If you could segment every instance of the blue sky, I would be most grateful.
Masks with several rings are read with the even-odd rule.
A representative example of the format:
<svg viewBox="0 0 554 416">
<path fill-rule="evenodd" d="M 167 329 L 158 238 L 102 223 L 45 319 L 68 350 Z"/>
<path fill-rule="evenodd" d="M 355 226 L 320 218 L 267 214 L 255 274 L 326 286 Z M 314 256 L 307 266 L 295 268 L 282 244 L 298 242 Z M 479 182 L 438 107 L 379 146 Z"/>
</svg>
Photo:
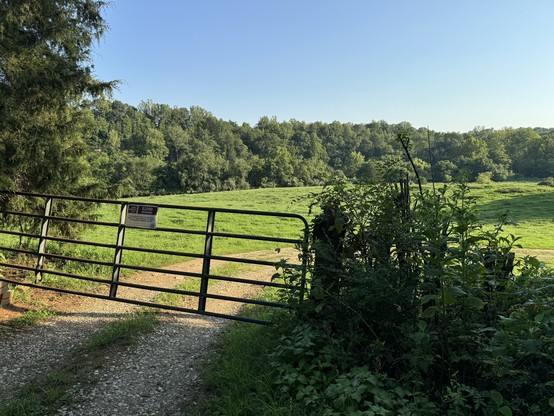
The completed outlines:
<svg viewBox="0 0 554 416">
<path fill-rule="evenodd" d="M 147 99 L 177 107 L 201 106 L 219 118 L 254 124 L 263 116 L 275 116 L 278 120 L 333 121 L 360 123 L 382 120 L 392 123 L 407 121 L 416 127 L 427 127 L 440 131 L 468 131 L 476 127 L 554 127 L 554 1 L 548 0 L 156 0 L 115 0 L 104 14 L 110 29 L 94 51 L 95 74 L 102 80 L 122 80 L 113 98 L 135 105 Z"/>
</svg>

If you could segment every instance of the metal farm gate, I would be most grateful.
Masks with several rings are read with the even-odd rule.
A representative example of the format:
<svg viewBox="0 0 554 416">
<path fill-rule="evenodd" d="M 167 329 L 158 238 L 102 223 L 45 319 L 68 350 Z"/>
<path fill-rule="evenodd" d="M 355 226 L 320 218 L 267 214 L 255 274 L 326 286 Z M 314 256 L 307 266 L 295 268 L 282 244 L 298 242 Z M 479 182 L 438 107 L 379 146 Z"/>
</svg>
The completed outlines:
<svg viewBox="0 0 554 416">
<path fill-rule="evenodd" d="M 264 324 L 269 322 L 251 318 L 212 312 L 207 308 L 212 300 L 281 308 L 287 308 L 288 304 L 210 293 L 210 283 L 226 281 L 237 285 L 251 285 L 283 289 L 302 299 L 304 294 L 308 224 L 305 218 L 296 214 L 219 208 L 212 208 L 48 195 L 29 193 L 0 191 L 0 200 L 11 200 L 11 206 L 33 207 L 27 210 L 14 208 L 0 210 L 1 219 L 0 232 L 0 282 L 138 305 Z M 218 243 L 239 245 L 254 241 L 264 249 L 295 246 L 300 249 L 299 261 L 290 261 L 214 254 L 218 249 Z M 281 267 L 295 270 L 300 282 L 293 286 L 269 279 L 259 280 L 235 275 L 212 273 L 212 263 L 216 261 L 235 265 L 239 273 L 246 267 L 262 267 L 275 269 L 276 263 Z M 170 304 L 155 300 L 145 301 L 117 296 L 120 286 L 196 299 L 196 307 Z M 181 279 L 195 279 L 199 281 L 198 290 L 156 286 L 156 277 L 160 274 L 171 275 Z M 198 258 L 202 270 L 184 271 L 151 264 L 175 264 Z M 126 277 L 133 271 L 151 272 L 153 284 L 139 284 Z M 256 225 L 271 219 L 274 235 L 256 235 Z M 75 280 L 93 282 L 85 291 L 71 282 Z M 67 237 L 76 226 L 82 228 L 78 238 Z M 170 247 L 156 247 L 158 241 L 165 241 Z M 102 211 L 100 221 L 95 214 L 84 214 Z M 194 240 L 193 249 L 181 249 L 190 246 L 189 240 Z M 178 223 L 180 227 L 164 227 L 164 225 Z M 55 276 L 57 280 L 48 277 Z"/>
</svg>

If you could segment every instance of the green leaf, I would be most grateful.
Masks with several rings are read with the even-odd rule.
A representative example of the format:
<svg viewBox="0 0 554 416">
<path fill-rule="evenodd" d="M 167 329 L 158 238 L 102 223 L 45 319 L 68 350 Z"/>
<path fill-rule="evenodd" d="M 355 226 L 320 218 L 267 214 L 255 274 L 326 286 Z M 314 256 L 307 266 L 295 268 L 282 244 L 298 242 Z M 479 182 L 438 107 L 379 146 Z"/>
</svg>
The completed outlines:
<svg viewBox="0 0 554 416">
<path fill-rule="evenodd" d="M 427 324 L 426 322 L 422 320 L 418 320 L 417 325 L 418 329 L 423 332 L 427 328 Z M 548 386 L 548 383 L 547 384 Z"/>
<path fill-rule="evenodd" d="M 541 263 L 536 257 L 529 256 L 527 259 L 528 264 L 533 267 L 539 267 Z"/>
<path fill-rule="evenodd" d="M 512 416 L 512 410 L 507 406 L 503 406 L 498 409 L 498 411 L 499 413 L 505 416 Z"/>
<path fill-rule="evenodd" d="M 506 348 L 504 347 L 492 347 L 491 350 L 492 356 L 495 358 L 497 358 L 506 354 Z"/>
<path fill-rule="evenodd" d="M 469 296 L 468 298 L 468 302 L 469 306 L 473 307 L 477 309 L 481 309 L 484 307 L 485 303 L 480 298 L 472 296 Z"/>
<path fill-rule="evenodd" d="M 552 397 L 549 399 L 549 403 L 550 407 L 554 408 L 554 397 Z"/>
<path fill-rule="evenodd" d="M 538 339 L 527 339 L 522 341 L 522 343 L 526 350 L 531 353 L 537 352 L 543 344 L 542 340 Z"/>
<path fill-rule="evenodd" d="M 443 293 L 443 303 L 446 305 L 451 305 L 456 303 L 456 298 L 452 293 L 445 291 Z"/>
<path fill-rule="evenodd" d="M 445 292 L 457 297 L 466 295 L 468 293 L 464 291 L 464 290 L 457 286 L 449 286 L 444 289 Z"/>
<path fill-rule="evenodd" d="M 500 406 L 503 402 L 504 400 L 502 395 L 500 392 L 493 390 L 490 391 L 490 396 L 497 406 Z"/>
<path fill-rule="evenodd" d="M 343 230 L 345 223 L 344 218 L 340 217 L 338 218 L 336 218 L 334 224 L 334 228 L 337 232 L 341 233 Z"/>
<path fill-rule="evenodd" d="M 421 317 L 424 318 L 430 318 L 434 316 L 439 310 L 436 306 L 432 306 L 427 308 L 422 312 Z"/>
<path fill-rule="evenodd" d="M 544 319 L 545 315 L 544 313 L 540 313 L 536 315 L 534 319 L 534 322 L 539 323 L 541 323 Z"/>
<path fill-rule="evenodd" d="M 438 297 L 438 295 L 425 295 L 420 299 L 420 303 L 423 304 L 425 304 L 432 300 L 436 300 Z"/>
</svg>

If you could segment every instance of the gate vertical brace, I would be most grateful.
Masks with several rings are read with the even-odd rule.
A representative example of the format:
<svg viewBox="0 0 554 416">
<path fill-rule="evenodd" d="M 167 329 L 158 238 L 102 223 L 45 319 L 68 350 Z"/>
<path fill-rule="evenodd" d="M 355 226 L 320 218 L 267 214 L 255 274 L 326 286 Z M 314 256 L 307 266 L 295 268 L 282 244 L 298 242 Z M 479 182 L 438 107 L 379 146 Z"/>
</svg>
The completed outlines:
<svg viewBox="0 0 554 416">
<path fill-rule="evenodd" d="M 199 296 L 198 310 L 202 312 L 206 310 L 206 295 L 208 291 L 209 278 L 211 258 L 212 250 L 213 236 L 215 217 L 215 210 L 209 210 L 208 213 L 205 242 L 204 253 L 204 257 L 202 269 L 202 275 Z"/>
<path fill-rule="evenodd" d="M 123 248 L 125 233 L 126 225 L 125 227 L 127 212 L 127 203 L 122 203 L 120 213 L 120 217 L 117 235 L 116 247 L 114 257 L 112 276 L 109 295 L 111 298 L 115 298 L 117 294 L 118 283 L 120 275 L 120 266 L 122 258 Z"/>
<path fill-rule="evenodd" d="M 37 253 L 37 264 L 35 274 L 35 284 L 42 280 L 43 276 L 41 269 L 43 269 L 46 250 L 46 244 L 50 219 L 49 218 L 52 213 L 53 197 L 47 197 L 44 210 L 39 238 Z"/>
</svg>

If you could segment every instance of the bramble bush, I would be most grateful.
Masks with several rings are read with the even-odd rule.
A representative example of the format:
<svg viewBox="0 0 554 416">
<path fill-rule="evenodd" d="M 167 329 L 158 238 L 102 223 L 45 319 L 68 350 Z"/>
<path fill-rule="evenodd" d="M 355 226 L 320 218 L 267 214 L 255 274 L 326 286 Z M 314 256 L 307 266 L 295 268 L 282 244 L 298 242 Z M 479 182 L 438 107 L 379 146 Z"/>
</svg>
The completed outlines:
<svg viewBox="0 0 554 416">
<path fill-rule="evenodd" d="M 401 183 L 353 184 L 340 183 L 326 188 L 316 199 L 323 212 L 313 223 L 313 255 L 308 299 L 296 307 L 299 323 L 295 330 L 283 338 L 272 356 L 279 388 L 294 399 L 302 402 L 316 414 L 383 415 L 423 414 L 430 415 L 542 415 L 554 413 L 554 282 L 551 271 L 533 257 L 516 258 L 513 249 L 518 247 L 518 237 L 503 234 L 504 214 L 496 226 L 486 229 L 479 223 L 475 203 L 465 182 L 420 191 L 412 196 L 406 181 Z M 285 279 L 299 282 L 294 277 L 284 275 Z"/>
</svg>

